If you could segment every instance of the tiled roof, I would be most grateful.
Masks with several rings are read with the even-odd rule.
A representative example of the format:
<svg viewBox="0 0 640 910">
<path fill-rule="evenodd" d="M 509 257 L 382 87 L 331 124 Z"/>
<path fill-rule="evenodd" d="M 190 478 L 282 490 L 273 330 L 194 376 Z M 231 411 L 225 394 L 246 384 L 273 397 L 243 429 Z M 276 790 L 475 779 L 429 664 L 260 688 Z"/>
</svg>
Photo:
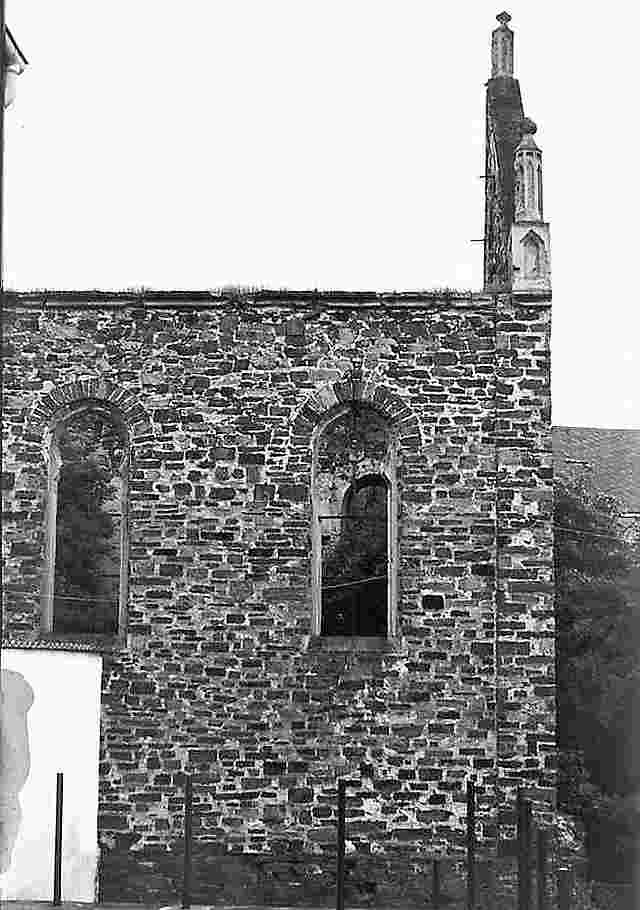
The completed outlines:
<svg viewBox="0 0 640 910">
<path fill-rule="evenodd" d="M 635 512 L 640 510 L 640 429 L 612 429 L 581 427 L 556 427 L 552 431 L 555 474 L 562 479 L 578 478 L 583 477 L 591 482 L 594 489 L 617 498 L 625 509 Z"/>
</svg>

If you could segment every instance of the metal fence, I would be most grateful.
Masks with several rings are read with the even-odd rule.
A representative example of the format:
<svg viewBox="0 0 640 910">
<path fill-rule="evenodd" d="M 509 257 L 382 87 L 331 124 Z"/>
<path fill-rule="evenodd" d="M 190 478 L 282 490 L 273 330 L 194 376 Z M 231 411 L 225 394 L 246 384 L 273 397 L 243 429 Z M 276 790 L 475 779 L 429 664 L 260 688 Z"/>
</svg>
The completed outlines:
<svg viewBox="0 0 640 910">
<path fill-rule="evenodd" d="M 551 850 L 553 830 L 548 827 L 536 826 L 532 819 L 532 804 L 519 790 L 517 798 L 517 867 L 515 899 L 505 904 L 504 896 L 498 902 L 497 883 L 498 875 L 490 873 L 482 883 L 484 894 L 482 903 L 490 907 L 507 906 L 517 910 L 574 910 L 585 905 L 576 902 L 575 869 L 555 864 Z M 465 910 L 479 910 L 479 888 L 478 871 L 480 863 L 486 868 L 497 862 L 495 857 L 488 858 L 479 850 L 476 838 L 476 782 L 472 779 L 467 782 L 466 845 L 464 865 L 466 877 L 466 893 Z M 345 910 L 345 865 L 347 830 L 346 806 L 348 788 L 361 786 L 360 780 L 343 778 L 338 781 L 337 794 L 336 859 L 336 910 Z M 186 910 L 192 906 L 193 860 L 193 782 L 190 774 L 185 774 L 183 791 L 184 805 L 184 825 L 181 905 Z M 61 905 L 63 793 L 63 774 L 58 772 L 56 782 L 56 798 L 53 897 L 54 906 Z M 431 862 L 430 890 L 425 886 L 425 903 L 435 908 L 450 904 L 443 860 L 435 857 Z"/>
</svg>

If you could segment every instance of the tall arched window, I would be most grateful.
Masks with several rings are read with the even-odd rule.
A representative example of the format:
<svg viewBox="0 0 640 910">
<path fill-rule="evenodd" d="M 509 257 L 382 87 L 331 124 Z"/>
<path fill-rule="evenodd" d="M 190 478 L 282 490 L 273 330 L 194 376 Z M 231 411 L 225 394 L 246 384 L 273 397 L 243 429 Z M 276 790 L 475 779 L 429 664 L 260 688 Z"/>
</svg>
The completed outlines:
<svg viewBox="0 0 640 910">
<path fill-rule="evenodd" d="M 127 593 L 128 538 L 127 529 L 128 438 L 124 423 L 115 409 L 98 401 L 84 401 L 70 408 L 52 425 L 48 449 L 49 460 L 46 559 L 43 587 L 43 628 L 45 632 L 63 635 L 114 634 L 124 631 Z"/>
<path fill-rule="evenodd" d="M 526 208 L 529 213 L 536 211 L 536 180 L 533 162 L 528 159 L 525 166 L 526 174 Z"/>
<path fill-rule="evenodd" d="M 313 579 L 314 633 L 325 635 L 362 636 L 392 636 L 396 634 L 397 494 L 395 441 L 388 422 L 369 406 L 359 403 L 351 403 L 340 408 L 317 429 L 314 442 L 313 485 Z"/>
<path fill-rule="evenodd" d="M 538 215 L 541 220 L 543 217 L 543 191 L 542 174 L 541 163 L 542 162 L 538 161 L 537 174 L 537 189 L 538 197 L 537 195 L 538 205 Z"/>
<path fill-rule="evenodd" d="M 520 163 L 516 165 L 515 174 L 515 188 L 516 210 L 516 215 L 519 216 L 525 211 L 525 189 L 524 172 L 522 164 Z"/>
<path fill-rule="evenodd" d="M 544 247 L 542 241 L 534 231 L 529 231 L 522 241 L 523 247 L 523 261 L 524 265 L 523 274 L 524 278 L 539 278 L 543 273 L 543 267 Z"/>
</svg>

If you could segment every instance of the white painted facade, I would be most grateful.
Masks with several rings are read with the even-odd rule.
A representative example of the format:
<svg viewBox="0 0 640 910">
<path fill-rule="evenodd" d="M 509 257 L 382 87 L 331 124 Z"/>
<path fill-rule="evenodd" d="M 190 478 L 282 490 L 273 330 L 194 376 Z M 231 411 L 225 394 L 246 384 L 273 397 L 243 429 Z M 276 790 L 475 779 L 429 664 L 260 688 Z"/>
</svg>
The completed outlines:
<svg viewBox="0 0 640 910">
<path fill-rule="evenodd" d="M 52 900 L 53 889 L 56 775 L 60 770 L 64 775 L 63 845 L 62 862 L 62 901 L 94 902 L 98 849 L 97 840 L 98 774 L 102 657 L 94 654 L 4 648 L 2 652 L 2 721 L 5 741 L 0 769 L 0 792 L 7 793 L 11 763 L 24 744 L 13 750 L 7 741 L 11 712 L 15 720 L 15 707 L 8 703 L 17 681 L 24 691 L 32 690 L 33 702 L 19 708 L 26 717 L 28 737 L 28 774 L 17 795 L 21 816 L 17 833 L 10 851 L 8 870 L 0 876 L 0 894 L 3 900 Z"/>
</svg>

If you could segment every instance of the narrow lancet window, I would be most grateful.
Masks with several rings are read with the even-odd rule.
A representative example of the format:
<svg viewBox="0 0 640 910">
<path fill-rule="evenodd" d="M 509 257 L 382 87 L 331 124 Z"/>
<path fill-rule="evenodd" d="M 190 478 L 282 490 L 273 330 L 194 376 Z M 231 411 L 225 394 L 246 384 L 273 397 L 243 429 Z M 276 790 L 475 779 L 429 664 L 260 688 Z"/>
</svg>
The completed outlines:
<svg viewBox="0 0 640 910">
<path fill-rule="evenodd" d="M 531 161 L 527 161 L 526 166 L 526 204 L 527 216 L 531 216 L 535 211 L 536 207 L 535 192 L 535 177 L 533 165 Z"/>
<path fill-rule="evenodd" d="M 523 168 L 521 164 L 518 164 L 516 168 L 515 199 L 516 197 L 516 215 L 521 216 L 525 209 L 525 185 Z"/>
<path fill-rule="evenodd" d="M 531 231 L 524 239 L 524 278 L 537 278 L 541 276 L 543 272 L 543 256 L 544 254 L 541 240 Z"/>
<path fill-rule="evenodd" d="M 316 444 L 314 482 L 316 603 L 319 616 L 318 633 L 330 636 L 388 636 L 391 632 L 394 596 L 395 536 L 395 466 L 392 436 L 385 420 L 370 407 L 354 403 L 343 408 L 320 432 Z"/>
<path fill-rule="evenodd" d="M 50 520 L 55 520 L 55 533 L 50 532 L 50 587 L 49 621 L 45 623 L 54 634 L 117 634 L 120 625 L 126 582 L 126 502 L 127 443 L 124 430 L 107 410 L 87 406 L 57 425 L 52 443 L 58 472 L 51 490 Z"/>
</svg>

